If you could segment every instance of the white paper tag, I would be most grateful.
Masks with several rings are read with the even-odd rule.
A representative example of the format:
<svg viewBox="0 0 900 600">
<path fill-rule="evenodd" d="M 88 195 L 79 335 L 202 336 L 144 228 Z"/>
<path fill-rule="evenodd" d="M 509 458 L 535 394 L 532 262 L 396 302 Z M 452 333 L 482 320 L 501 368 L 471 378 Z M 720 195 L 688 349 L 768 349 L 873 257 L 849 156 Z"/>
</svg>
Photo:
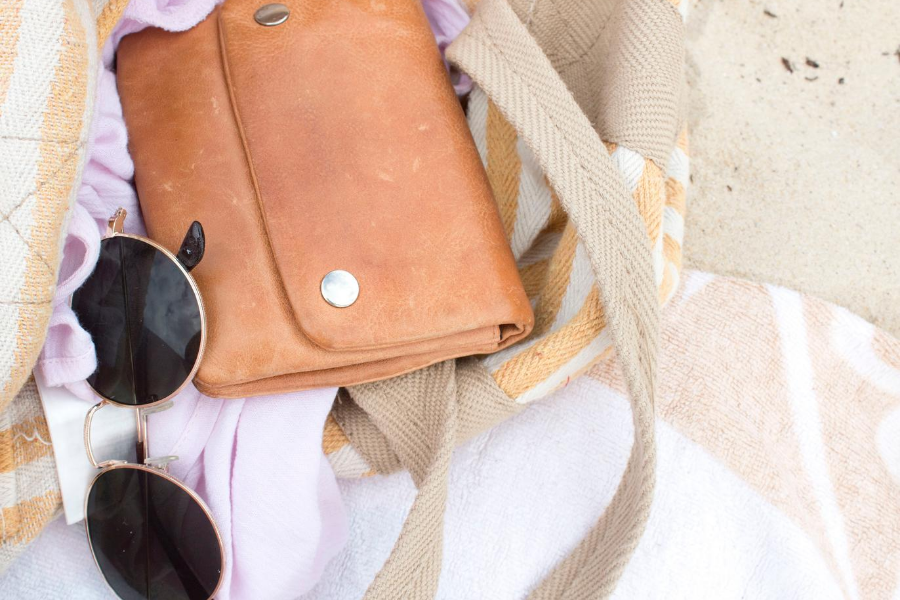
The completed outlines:
<svg viewBox="0 0 900 600">
<path fill-rule="evenodd" d="M 99 472 L 88 460 L 84 443 L 84 426 L 85 418 L 92 405 L 79 398 L 63 387 L 48 387 L 40 367 L 35 367 L 34 374 L 49 430 L 59 479 L 64 510 L 67 524 L 76 523 L 84 519 L 85 499 L 88 487 Z M 107 405 L 95 414 L 92 424 L 92 445 L 95 458 L 98 462 L 111 459 L 134 460 L 137 437 L 136 410 Z"/>
</svg>

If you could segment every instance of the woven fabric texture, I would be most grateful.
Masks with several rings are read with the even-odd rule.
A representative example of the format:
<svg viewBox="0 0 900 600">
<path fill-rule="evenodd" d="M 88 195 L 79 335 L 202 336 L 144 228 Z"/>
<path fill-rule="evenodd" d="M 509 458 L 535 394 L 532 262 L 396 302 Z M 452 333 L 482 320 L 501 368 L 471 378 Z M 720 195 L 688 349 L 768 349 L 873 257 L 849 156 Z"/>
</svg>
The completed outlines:
<svg viewBox="0 0 900 600">
<path fill-rule="evenodd" d="M 0 572 L 6 568 L 14 557 L 35 537 L 58 510 L 61 504 L 49 438 L 35 385 L 29 378 L 46 336 L 62 253 L 63 234 L 78 190 L 93 109 L 100 46 L 126 4 L 101 0 L 13 0 L 0 2 L 0 464 Z"/>
<path fill-rule="evenodd" d="M 36 385 L 33 379 L 29 379 L 6 410 L 0 412 L 0 572 L 4 571 L 61 509 L 61 499 L 48 427 L 44 417 Z"/>
<path fill-rule="evenodd" d="M 62 253 L 61 239 L 75 194 L 85 153 L 98 58 L 94 20 L 87 1 L 75 0 L 48 3 L 32 0 L 0 3 L 0 197 L 0 254 L 3 258 L 0 273 L 0 409 L 5 407 L 25 382 L 40 351 L 51 312 L 51 303 Z"/>
</svg>

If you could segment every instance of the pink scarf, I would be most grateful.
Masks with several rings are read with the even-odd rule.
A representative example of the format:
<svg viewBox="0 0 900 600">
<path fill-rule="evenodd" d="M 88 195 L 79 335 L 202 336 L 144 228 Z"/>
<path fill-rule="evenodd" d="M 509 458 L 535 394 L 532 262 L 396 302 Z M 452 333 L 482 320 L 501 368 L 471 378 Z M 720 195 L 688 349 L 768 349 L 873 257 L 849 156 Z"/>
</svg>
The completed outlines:
<svg viewBox="0 0 900 600">
<path fill-rule="evenodd" d="M 294 598 L 313 588 L 328 561 L 337 554 L 347 539 L 347 520 L 335 479 L 321 448 L 323 427 L 337 389 L 331 388 L 244 400 L 222 400 L 205 397 L 190 385 L 177 396 L 173 409 L 151 416 L 151 454 L 180 456 L 170 467 L 172 472 L 205 499 L 214 515 L 226 548 L 227 564 L 219 599 L 268 598 Z M 132 0 L 103 50 L 89 153 L 66 238 L 53 315 L 40 362 L 49 384 L 66 386 L 85 401 L 98 401 L 84 380 L 97 367 L 93 344 L 68 305 L 68 299 L 94 269 L 108 218 L 119 205 L 128 211 L 127 232 L 145 235 L 139 204 L 131 182 L 135 170 L 127 150 L 127 136 L 112 66 L 116 45 L 124 35 L 152 26 L 174 31 L 190 29 L 210 13 L 218 0 Z M 454 0 L 424 0 L 424 6 L 442 51 L 468 22 L 468 16 Z M 458 93 L 468 91 L 469 81 L 461 78 L 456 85 Z"/>
</svg>

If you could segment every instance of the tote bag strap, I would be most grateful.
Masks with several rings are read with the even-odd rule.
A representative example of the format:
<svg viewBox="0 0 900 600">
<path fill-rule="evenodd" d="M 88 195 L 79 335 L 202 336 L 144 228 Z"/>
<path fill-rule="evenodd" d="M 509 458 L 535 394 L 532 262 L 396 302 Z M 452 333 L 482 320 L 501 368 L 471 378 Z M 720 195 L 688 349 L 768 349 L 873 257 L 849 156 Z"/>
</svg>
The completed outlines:
<svg viewBox="0 0 900 600">
<path fill-rule="evenodd" d="M 593 127 L 533 37 L 505 0 L 481 0 L 470 24 L 447 51 L 447 57 L 481 86 L 537 157 L 587 251 L 598 284 L 607 322 L 630 396 L 634 423 L 634 441 L 623 478 L 604 514 L 580 544 L 534 590 L 529 598 L 578 600 L 608 597 L 612 593 L 647 524 L 655 480 L 654 402 L 659 312 L 650 245 L 645 225 L 621 175 Z M 458 388 L 475 385 L 481 394 L 503 394 L 483 369 L 476 375 L 473 361 L 449 362 L 391 380 L 390 386 L 381 382 L 354 387 L 353 399 L 392 443 L 391 448 L 402 465 L 410 470 L 419 492 L 392 553 L 366 593 L 365 599 L 396 598 L 426 599 L 435 596 L 440 573 L 444 508 L 450 455 L 456 440 L 458 395 L 472 392 Z M 420 413 L 421 430 L 409 431 L 409 411 Z"/>
<path fill-rule="evenodd" d="M 630 395 L 634 426 L 634 441 L 626 469 L 615 495 L 597 524 L 569 556 L 560 563 L 529 597 L 537 599 L 602 598 L 611 595 L 646 526 L 655 482 L 656 449 L 654 435 L 654 407 L 659 318 L 658 291 L 654 277 L 651 247 L 644 223 L 620 173 L 594 128 L 532 36 L 505 0 L 481 0 L 471 23 L 447 52 L 448 59 L 479 84 L 534 153 L 585 247 L 595 276 L 616 353 Z"/>
</svg>

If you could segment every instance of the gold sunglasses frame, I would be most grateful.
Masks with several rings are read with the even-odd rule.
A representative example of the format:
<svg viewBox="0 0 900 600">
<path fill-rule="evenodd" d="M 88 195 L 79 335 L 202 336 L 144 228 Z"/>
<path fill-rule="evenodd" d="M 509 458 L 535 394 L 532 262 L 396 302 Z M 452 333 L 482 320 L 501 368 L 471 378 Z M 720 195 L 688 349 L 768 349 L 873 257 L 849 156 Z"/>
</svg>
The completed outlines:
<svg viewBox="0 0 900 600">
<path fill-rule="evenodd" d="M 224 545 L 219 529 L 208 506 L 197 494 L 168 472 L 168 463 L 178 459 L 174 455 L 157 459 L 148 457 L 147 430 L 147 415 L 167 408 L 166 404 L 192 381 L 199 367 L 205 348 L 207 330 L 205 312 L 201 294 L 195 280 L 174 254 L 156 242 L 144 237 L 124 233 L 124 223 L 127 213 L 122 207 L 109 219 L 106 235 L 100 241 L 117 237 L 123 237 L 137 240 L 150 245 L 159 251 L 177 266 L 190 284 L 198 304 L 200 314 L 201 338 L 197 357 L 191 370 L 184 381 L 173 393 L 162 399 L 143 405 L 132 405 L 120 403 L 105 397 L 91 386 L 92 391 L 103 400 L 91 408 L 86 415 L 84 429 L 84 441 L 86 454 L 91 465 L 100 470 L 87 487 L 84 500 L 85 530 L 92 557 L 107 586 L 116 595 L 97 559 L 92 542 L 87 515 L 88 500 L 94 485 L 106 472 L 119 469 L 133 469 L 161 477 L 184 491 L 195 502 L 199 505 L 211 524 L 218 544 L 221 568 L 217 585 L 207 600 L 214 598 L 223 584 L 226 561 Z M 108 405 L 135 410 L 137 433 L 137 458 L 142 464 L 119 460 L 96 461 L 91 444 L 91 428 L 93 418 L 97 411 Z"/>
</svg>

